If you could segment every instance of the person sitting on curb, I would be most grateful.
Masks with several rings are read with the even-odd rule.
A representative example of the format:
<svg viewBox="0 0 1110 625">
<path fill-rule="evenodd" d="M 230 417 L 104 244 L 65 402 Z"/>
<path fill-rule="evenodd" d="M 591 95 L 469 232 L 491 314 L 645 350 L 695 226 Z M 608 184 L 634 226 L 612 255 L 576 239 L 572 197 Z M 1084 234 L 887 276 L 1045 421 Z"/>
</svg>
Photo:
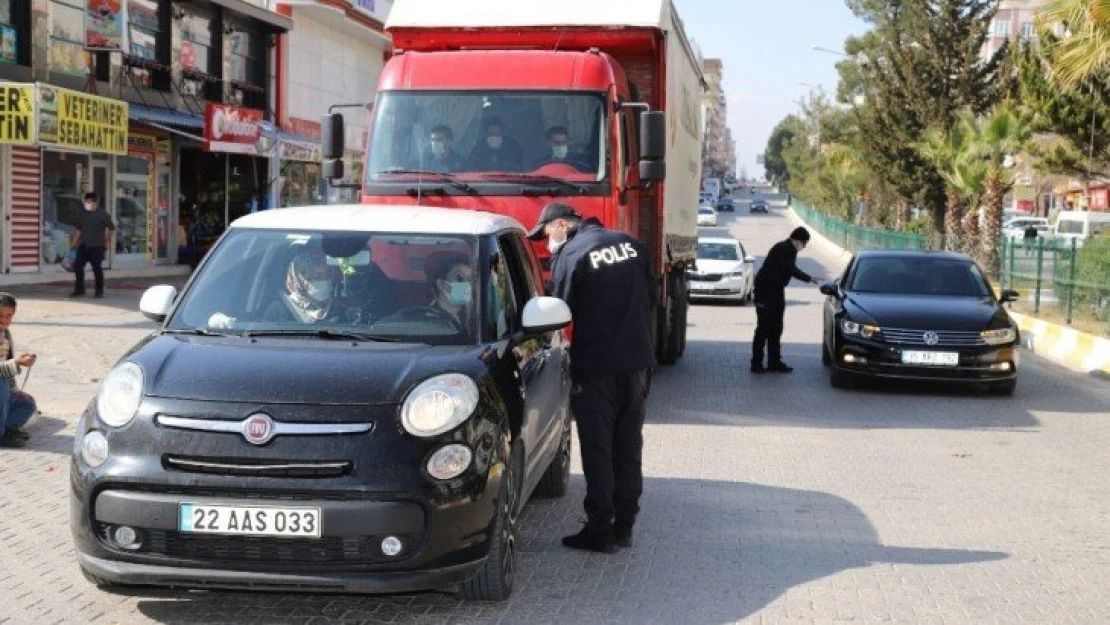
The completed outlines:
<svg viewBox="0 0 1110 625">
<path fill-rule="evenodd" d="M 5 292 L 0 292 L 0 359 L 0 377 L 7 379 L 0 381 L 0 447 L 13 448 L 26 446 L 29 435 L 23 427 L 36 412 L 36 403 L 34 398 L 18 389 L 16 379 L 23 371 L 34 366 L 37 356 L 32 353 L 16 354 L 10 328 L 16 311 L 17 303 L 13 296 Z"/>
</svg>

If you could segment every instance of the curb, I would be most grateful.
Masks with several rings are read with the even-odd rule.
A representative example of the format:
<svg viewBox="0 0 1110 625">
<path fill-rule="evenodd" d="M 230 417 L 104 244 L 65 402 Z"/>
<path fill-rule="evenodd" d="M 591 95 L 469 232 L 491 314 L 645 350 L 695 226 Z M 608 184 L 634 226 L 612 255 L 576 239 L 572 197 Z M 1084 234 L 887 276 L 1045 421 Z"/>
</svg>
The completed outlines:
<svg viewBox="0 0 1110 625">
<path fill-rule="evenodd" d="M 126 269 L 104 269 L 105 280 L 136 279 L 187 276 L 191 273 L 191 269 L 184 265 L 166 265 L 148 268 Z M 51 271 L 21 274 L 19 273 L 0 275 L 0 288 L 9 286 L 57 284 L 61 283 L 72 284 L 74 279 L 72 273 L 61 271 Z M 86 280 L 91 281 L 91 271 L 86 269 Z"/>
<path fill-rule="evenodd" d="M 1110 339 L 1103 338 L 1013 311 L 1007 311 L 1019 328 L 1022 346 L 1037 355 L 1074 371 L 1110 377 Z M 846 260 L 853 255 L 810 227 L 811 238 L 840 260 Z M 798 225 L 809 226 L 788 206 L 787 216 Z"/>
</svg>

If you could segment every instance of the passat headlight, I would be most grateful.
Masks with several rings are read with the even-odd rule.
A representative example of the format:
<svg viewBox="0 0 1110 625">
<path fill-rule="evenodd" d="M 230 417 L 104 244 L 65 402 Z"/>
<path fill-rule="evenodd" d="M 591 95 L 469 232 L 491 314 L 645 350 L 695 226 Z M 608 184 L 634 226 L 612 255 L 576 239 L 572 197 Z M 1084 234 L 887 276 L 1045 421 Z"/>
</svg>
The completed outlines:
<svg viewBox="0 0 1110 625">
<path fill-rule="evenodd" d="M 1016 331 L 1012 328 L 1003 328 L 983 331 L 980 336 L 984 343 L 991 345 L 999 345 L 1013 342 L 1016 337 Z"/>
<path fill-rule="evenodd" d="M 867 338 L 877 337 L 882 332 L 880 327 L 861 323 L 848 319 L 842 319 L 840 323 L 841 327 L 842 333 L 846 335 L 858 335 Z"/>
<path fill-rule="evenodd" d="M 430 437 L 449 431 L 465 421 L 476 410 L 479 399 L 479 391 L 473 380 L 467 375 L 452 373 L 437 376 L 424 381 L 409 394 L 402 407 L 402 425 L 408 433 L 421 437 Z"/>
<path fill-rule="evenodd" d="M 97 410 L 100 421 L 112 427 L 122 427 L 133 419 L 141 402 L 143 386 L 143 373 L 141 368 L 133 362 L 124 362 L 113 369 L 102 381 L 97 398 Z"/>
</svg>

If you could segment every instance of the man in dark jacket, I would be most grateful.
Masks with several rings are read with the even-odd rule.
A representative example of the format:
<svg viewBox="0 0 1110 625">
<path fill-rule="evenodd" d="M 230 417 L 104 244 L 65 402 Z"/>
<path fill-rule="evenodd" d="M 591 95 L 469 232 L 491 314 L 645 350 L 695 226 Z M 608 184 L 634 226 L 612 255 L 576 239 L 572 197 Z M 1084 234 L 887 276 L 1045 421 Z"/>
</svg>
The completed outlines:
<svg viewBox="0 0 1110 625">
<path fill-rule="evenodd" d="M 110 215 L 99 206 L 99 195 L 93 191 L 84 194 L 83 200 L 85 210 L 78 215 L 77 236 L 71 247 L 76 250 L 76 258 L 74 263 L 75 287 L 69 297 L 81 297 L 85 295 L 84 268 L 86 264 L 91 265 L 95 286 L 95 297 L 100 298 L 104 296 L 104 275 L 102 265 L 111 242 L 110 232 L 114 232 L 116 228 Z"/>
<path fill-rule="evenodd" d="M 798 227 L 791 234 L 789 239 L 779 242 L 772 247 L 755 277 L 754 288 L 757 322 L 753 344 L 752 373 L 763 373 L 767 371 L 789 373 L 794 370 L 782 361 L 780 342 L 784 324 L 785 302 L 785 290 L 791 278 L 817 284 L 818 280 L 796 267 L 797 254 L 805 248 L 810 238 L 809 232 L 804 227 Z M 765 346 L 768 353 L 768 365 L 764 368 L 763 361 Z"/>
<path fill-rule="evenodd" d="M 565 537 L 562 544 L 570 548 L 612 553 L 619 546 L 630 546 L 643 485 L 642 470 L 643 427 L 649 370 L 654 366 L 654 313 L 657 293 L 648 250 L 637 240 L 621 232 L 605 229 L 596 218 L 584 219 L 569 206 L 556 202 L 546 207 L 529 236 L 533 241 L 547 238 L 549 250 L 554 253 L 550 294 L 564 300 L 572 310 L 574 328 L 571 349 L 571 407 L 576 421 L 587 488 L 584 506 L 588 523 L 578 534 Z"/>
</svg>

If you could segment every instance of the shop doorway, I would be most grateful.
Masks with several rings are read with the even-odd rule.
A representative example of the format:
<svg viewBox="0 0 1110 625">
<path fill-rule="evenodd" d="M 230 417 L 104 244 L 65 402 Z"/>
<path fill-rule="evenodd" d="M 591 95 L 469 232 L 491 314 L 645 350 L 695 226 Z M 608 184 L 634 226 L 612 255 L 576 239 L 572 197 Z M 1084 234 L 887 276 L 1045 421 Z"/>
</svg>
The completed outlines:
<svg viewBox="0 0 1110 625">
<path fill-rule="evenodd" d="M 150 174 L 152 170 L 152 160 L 141 156 L 117 156 L 114 186 L 114 210 L 113 219 L 117 228 L 115 237 L 114 250 L 118 267 L 136 267 L 149 265 L 148 248 L 150 205 Z"/>
</svg>

